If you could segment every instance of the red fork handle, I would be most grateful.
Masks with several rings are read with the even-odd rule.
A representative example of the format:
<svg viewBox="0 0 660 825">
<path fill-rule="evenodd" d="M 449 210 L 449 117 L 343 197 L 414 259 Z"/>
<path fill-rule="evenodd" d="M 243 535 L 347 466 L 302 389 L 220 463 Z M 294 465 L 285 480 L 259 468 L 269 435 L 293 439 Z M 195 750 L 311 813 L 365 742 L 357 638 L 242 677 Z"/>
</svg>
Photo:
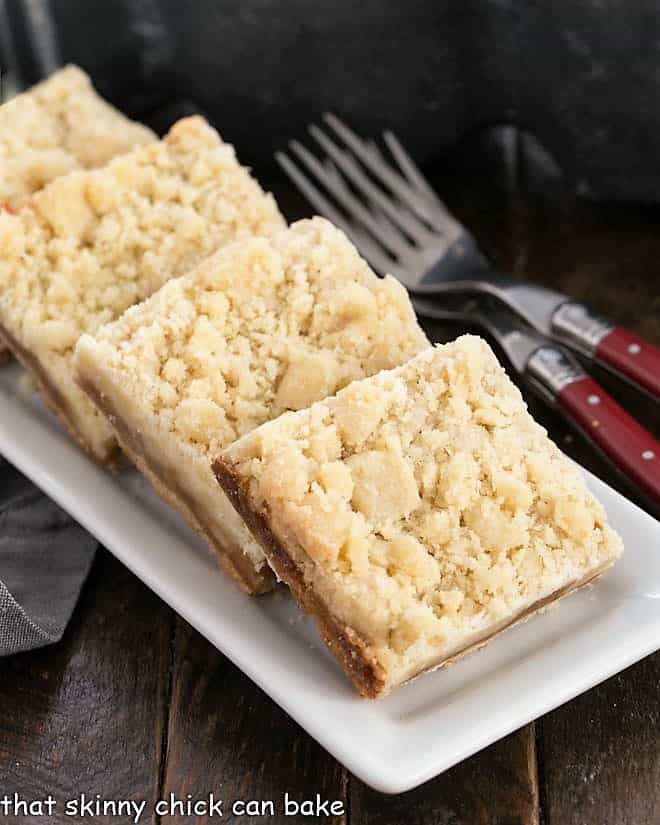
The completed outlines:
<svg viewBox="0 0 660 825">
<path fill-rule="evenodd" d="M 643 387 L 660 400 L 660 349 L 626 329 L 622 327 L 616 327 L 604 336 L 597 346 L 595 353 L 596 358 L 617 370 Z"/>
<path fill-rule="evenodd" d="M 579 425 L 582 429 L 626 475 L 647 492 L 656 503 L 660 504 L 660 443 L 621 407 L 589 376 L 585 376 L 570 383 L 561 390 L 558 396 L 559 404 Z"/>
</svg>

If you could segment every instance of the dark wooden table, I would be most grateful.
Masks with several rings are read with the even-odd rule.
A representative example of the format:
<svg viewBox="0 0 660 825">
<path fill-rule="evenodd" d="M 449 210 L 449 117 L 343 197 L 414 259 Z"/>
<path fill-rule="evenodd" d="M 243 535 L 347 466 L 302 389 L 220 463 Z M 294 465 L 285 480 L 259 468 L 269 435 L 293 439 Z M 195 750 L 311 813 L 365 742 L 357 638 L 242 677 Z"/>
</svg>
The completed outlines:
<svg viewBox="0 0 660 825">
<path fill-rule="evenodd" d="M 319 795 L 345 801 L 345 815 L 316 821 L 365 825 L 645 825 L 660 823 L 660 654 L 654 655 L 471 758 L 417 790 L 393 798 L 371 791 L 328 755 L 273 702 L 104 550 L 100 551 L 73 622 L 59 646 L 0 661 L 0 795 L 17 792 L 27 798 L 69 798 L 84 792 L 107 799 L 147 800 L 147 809 L 166 796 L 205 798 L 211 791 L 226 798 L 280 799 L 285 790 L 299 800 Z M 550 163 L 530 139 L 505 129 L 469 141 L 429 172 L 460 216 L 469 223 L 500 268 L 532 277 L 591 304 L 660 344 L 660 209 L 597 206 L 569 194 Z M 534 404 L 534 411 L 563 448 L 616 486 L 606 467 L 553 415 Z M 616 392 L 657 433 L 657 409 L 632 392 Z M 273 183 L 292 217 L 307 213 L 305 205 L 280 182 Z M 236 821 L 226 814 L 222 821 L 261 822 L 308 821 L 301 818 L 244 817 Z M 7 822 L 74 822 L 61 811 L 52 818 L 15 818 Z M 431 330 L 438 341 L 458 332 L 447 327 Z M 162 817 L 163 822 L 205 822 L 207 818 Z"/>
</svg>

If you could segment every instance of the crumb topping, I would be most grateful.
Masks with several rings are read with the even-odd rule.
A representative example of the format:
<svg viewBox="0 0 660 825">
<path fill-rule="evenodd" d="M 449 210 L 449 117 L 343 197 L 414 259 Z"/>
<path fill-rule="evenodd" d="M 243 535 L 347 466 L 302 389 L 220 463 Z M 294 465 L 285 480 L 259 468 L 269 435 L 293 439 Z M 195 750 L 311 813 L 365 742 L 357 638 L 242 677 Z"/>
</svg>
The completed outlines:
<svg viewBox="0 0 660 825">
<path fill-rule="evenodd" d="M 97 167 L 139 145 L 155 140 L 155 135 L 147 128 L 130 120 L 104 100 L 96 93 L 87 75 L 79 67 L 69 66 L 55 73 L 48 79 L 0 106 L 0 166 L 3 171 L 0 181 L 0 203 L 14 203 L 40 189 L 51 180 L 76 169 Z"/>
<path fill-rule="evenodd" d="M 267 239 L 259 237 L 226 246 L 187 275 L 169 282 L 147 301 L 130 309 L 116 322 L 101 329 L 93 340 L 87 335 L 79 342 L 79 362 L 86 353 L 156 417 L 159 425 L 211 459 L 226 444 L 285 410 L 302 408 L 355 380 L 401 363 L 428 346 L 404 288 L 392 278 L 378 279 L 343 234 L 322 218 L 301 221 Z"/>
<path fill-rule="evenodd" d="M 285 225 L 272 196 L 264 193 L 246 169 L 239 165 L 234 152 L 201 117 L 180 120 L 162 141 L 147 144 L 97 170 L 75 172 L 52 181 L 15 214 L 0 210 L 0 319 L 14 337 L 41 362 L 50 375 L 69 394 L 71 403 L 88 419 L 97 416 L 93 408 L 73 384 L 70 363 L 76 341 L 83 332 L 95 332 L 100 326 L 117 318 L 129 306 L 149 296 L 171 278 L 183 274 L 222 245 L 241 237 L 268 234 Z"/>
</svg>

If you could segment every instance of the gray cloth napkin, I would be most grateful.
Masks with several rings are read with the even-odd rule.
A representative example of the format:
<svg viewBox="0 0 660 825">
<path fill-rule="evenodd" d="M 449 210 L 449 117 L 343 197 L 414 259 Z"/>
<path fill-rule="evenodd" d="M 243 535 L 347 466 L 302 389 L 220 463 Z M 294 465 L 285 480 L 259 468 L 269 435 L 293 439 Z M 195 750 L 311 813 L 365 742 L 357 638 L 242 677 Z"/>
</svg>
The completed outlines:
<svg viewBox="0 0 660 825">
<path fill-rule="evenodd" d="M 0 457 L 0 657 L 40 647 L 59 641 L 68 623 L 94 558 L 97 541 L 9 464 Z"/>
</svg>

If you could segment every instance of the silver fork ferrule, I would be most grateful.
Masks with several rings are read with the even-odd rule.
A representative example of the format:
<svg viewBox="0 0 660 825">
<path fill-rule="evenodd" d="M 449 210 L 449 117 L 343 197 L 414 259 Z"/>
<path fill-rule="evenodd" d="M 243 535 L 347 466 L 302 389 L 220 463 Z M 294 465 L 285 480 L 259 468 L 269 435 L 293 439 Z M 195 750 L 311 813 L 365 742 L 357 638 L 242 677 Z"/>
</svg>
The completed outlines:
<svg viewBox="0 0 660 825">
<path fill-rule="evenodd" d="M 592 356 L 603 338 L 613 329 L 613 325 L 604 318 L 591 310 L 586 306 L 576 301 L 567 301 L 561 304 L 554 314 L 551 323 L 553 333 L 566 342 L 575 346 L 586 355 Z"/>
<path fill-rule="evenodd" d="M 586 373 L 576 359 L 558 347 L 550 346 L 541 346 L 530 357 L 526 365 L 527 372 L 544 386 L 551 391 L 552 395 L 556 397 L 570 384 L 585 377 Z"/>
</svg>

